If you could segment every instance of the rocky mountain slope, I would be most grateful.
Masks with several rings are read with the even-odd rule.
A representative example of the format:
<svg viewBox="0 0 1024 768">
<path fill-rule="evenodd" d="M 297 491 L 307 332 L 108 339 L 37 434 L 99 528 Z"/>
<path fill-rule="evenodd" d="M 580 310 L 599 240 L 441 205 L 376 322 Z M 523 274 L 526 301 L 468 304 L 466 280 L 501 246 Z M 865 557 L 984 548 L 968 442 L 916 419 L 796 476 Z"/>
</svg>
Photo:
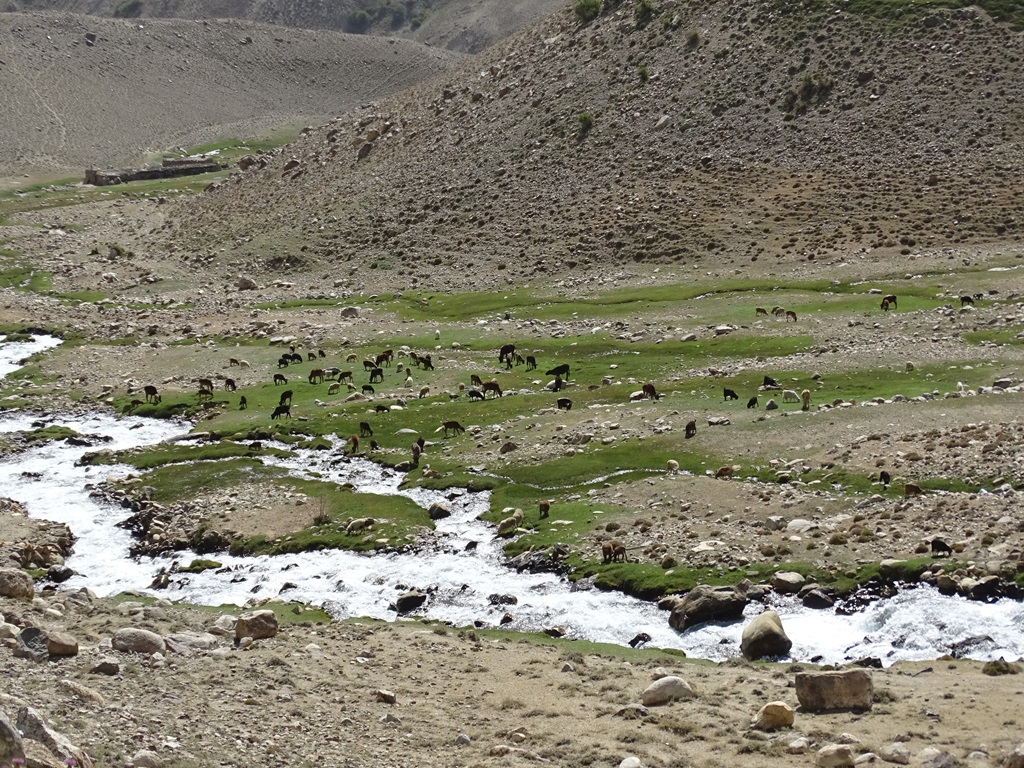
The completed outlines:
<svg viewBox="0 0 1024 768">
<path fill-rule="evenodd" d="M 457 51 L 475 52 L 565 6 L 565 0 L 500 0 L 494 3 L 475 0 L 342 0 L 326 3 L 313 0 L 144 0 L 10 0 L 7 10 L 35 10 L 60 11 L 116 18 L 234 19 L 292 27 L 355 32 L 402 37 Z"/>
<path fill-rule="evenodd" d="M 420 79 L 450 68 L 459 55 L 410 42 L 324 31 L 288 29 L 238 21 L 114 20 L 63 14 L 6 14 L 0 27 L 0 85 L 6 108 L 0 112 L 0 173 L 29 168 L 75 168 L 140 162 L 144 153 L 231 137 L 247 138 L 261 129 L 322 119 L 405 88 Z"/>
<path fill-rule="evenodd" d="M 492 48 L 447 75 L 334 120 L 184 208 L 176 219 L 185 244 L 223 247 L 258 264 L 273 250 L 277 266 L 344 262 L 353 272 L 396 267 L 399 287 L 444 278 L 447 284 L 472 284 L 475 263 L 537 271 L 632 261 L 702 261 L 742 271 L 771 269 L 775 262 L 849 256 L 891 259 L 947 244 L 1016 241 L 1024 218 L 1020 188 L 1024 111 L 1020 62 L 1024 56 L 1024 36 L 975 9 L 936 12 L 895 23 L 828 9 L 797 13 L 757 0 L 690 3 L 668 1 L 650 4 L 623 3 L 585 24 L 569 8 Z M 186 235 L 201 230 L 202 245 Z"/>
</svg>

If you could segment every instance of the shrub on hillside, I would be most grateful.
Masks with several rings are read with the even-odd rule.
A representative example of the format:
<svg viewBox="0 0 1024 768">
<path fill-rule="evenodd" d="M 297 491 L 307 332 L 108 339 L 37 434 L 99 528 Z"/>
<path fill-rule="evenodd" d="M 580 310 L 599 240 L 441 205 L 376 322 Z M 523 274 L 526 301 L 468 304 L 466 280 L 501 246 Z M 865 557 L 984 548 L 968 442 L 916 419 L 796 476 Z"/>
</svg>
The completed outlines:
<svg viewBox="0 0 1024 768">
<path fill-rule="evenodd" d="M 369 14 L 366 10 L 359 10 L 349 14 L 346 21 L 346 31 L 359 34 L 367 31 L 371 22 L 371 18 Z"/>
<path fill-rule="evenodd" d="M 125 0 L 117 6 L 113 12 L 114 18 L 135 18 L 141 15 L 143 5 L 142 0 Z"/>
<path fill-rule="evenodd" d="M 581 112 L 577 117 L 580 129 L 580 136 L 585 135 L 592 129 L 594 122 L 594 116 L 588 112 Z"/>
<path fill-rule="evenodd" d="M 637 1 L 634 7 L 634 13 L 637 24 L 641 25 L 647 22 L 654 13 L 654 6 L 651 0 L 637 0 Z"/>
<path fill-rule="evenodd" d="M 575 14 L 583 21 L 587 22 L 597 17 L 601 11 L 601 0 L 576 0 L 574 7 Z"/>
</svg>

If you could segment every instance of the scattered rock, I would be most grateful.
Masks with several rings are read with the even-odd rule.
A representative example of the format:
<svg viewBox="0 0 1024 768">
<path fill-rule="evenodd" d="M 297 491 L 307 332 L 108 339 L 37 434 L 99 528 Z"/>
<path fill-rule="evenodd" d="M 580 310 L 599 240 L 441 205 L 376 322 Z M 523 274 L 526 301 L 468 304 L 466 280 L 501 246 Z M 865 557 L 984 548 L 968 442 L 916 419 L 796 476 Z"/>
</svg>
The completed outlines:
<svg viewBox="0 0 1024 768">
<path fill-rule="evenodd" d="M 780 701 L 766 703 L 758 712 L 752 720 L 751 727 L 763 731 L 771 731 L 793 727 L 795 716 L 792 706 Z"/>
<path fill-rule="evenodd" d="M 133 628 L 123 628 L 116 631 L 112 640 L 112 649 L 123 652 L 146 654 L 151 655 L 155 653 L 166 653 L 166 644 L 161 636 L 148 630 Z"/>
<path fill-rule="evenodd" d="M 741 645 L 741 651 L 745 659 L 755 660 L 767 657 L 780 657 L 788 654 L 792 646 L 792 641 L 788 637 L 782 625 L 781 619 L 776 611 L 770 610 L 762 613 L 749 622 L 742 632 Z"/>
<path fill-rule="evenodd" d="M 747 603 L 747 596 L 734 587 L 718 587 L 706 585 L 698 585 L 687 593 L 679 604 L 672 610 L 669 620 L 670 626 L 679 631 L 711 620 L 734 620 L 742 618 L 743 610 Z"/>
<path fill-rule="evenodd" d="M 825 746 L 818 750 L 815 757 L 815 765 L 821 768 L 852 768 L 855 764 L 855 756 L 852 748 L 848 745 L 832 744 Z"/>
<path fill-rule="evenodd" d="M 274 612 L 270 610 L 260 610 L 241 615 L 238 619 L 235 626 L 235 636 L 236 640 L 247 637 L 257 640 L 275 637 L 279 630 L 279 622 Z"/>
<path fill-rule="evenodd" d="M 29 574 L 19 569 L 9 568 L 1 568 L 0 573 L 0 597 L 6 597 L 25 600 L 32 600 L 35 593 L 33 580 Z"/>
<path fill-rule="evenodd" d="M 427 599 L 427 595 L 419 590 L 414 589 L 406 592 L 399 596 L 396 601 L 396 609 L 399 614 L 403 614 L 408 613 L 423 605 Z"/>
</svg>

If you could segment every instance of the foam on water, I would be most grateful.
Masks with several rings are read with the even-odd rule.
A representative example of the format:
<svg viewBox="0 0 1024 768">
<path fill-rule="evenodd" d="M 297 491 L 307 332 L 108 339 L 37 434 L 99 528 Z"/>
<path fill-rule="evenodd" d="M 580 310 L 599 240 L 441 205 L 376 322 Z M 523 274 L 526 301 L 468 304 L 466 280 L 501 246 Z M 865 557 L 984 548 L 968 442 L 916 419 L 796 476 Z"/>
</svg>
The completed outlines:
<svg viewBox="0 0 1024 768">
<path fill-rule="evenodd" d="M 560 625 L 570 637 L 624 644 L 641 631 L 651 635 L 651 645 L 682 649 L 692 656 L 721 660 L 738 655 L 742 623 L 705 625 L 679 635 L 668 626 L 667 615 L 651 604 L 613 592 L 573 591 L 570 582 L 551 574 L 518 573 L 506 567 L 492 526 L 476 519 L 490 506 L 488 493 L 399 489 L 403 475 L 359 458 L 332 466 L 333 455 L 306 450 L 287 460 L 268 459 L 300 476 L 312 474 L 332 482 L 351 483 L 359 492 L 406 495 L 426 510 L 435 502 L 443 503 L 453 514 L 436 522 L 436 530 L 421 552 L 370 555 L 335 551 L 244 558 L 216 555 L 225 568 L 200 574 L 173 574 L 171 588 L 156 593 L 148 588 L 158 571 L 171 565 L 172 558 L 129 558 L 130 536 L 115 524 L 129 515 L 127 510 L 97 503 L 88 494 L 88 484 L 129 473 L 124 466 L 75 466 L 82 454 L 98 447 L 117 449 L 152 444 L 187 431 L 188 425 L 141 419 L 98 415 L 46 419 L 84 434 L 110 438 L 91 447 L 71 446 L 61 440 L 0 461 L 3 494 L 24 504 L 31 515 L 67 523 L 78 538 L 68 565 L 78 573 L 66 587 L 88 586 L 101 595 L 137 590 L 200 604 L 245 603 L 274 596 L 324 606 L 334 617 L 361 616 L 395 619 L 394 599 L 410 586 L 432 591 L 423 614 L 464 627 L 478 620 L 495 627 L 506 612 L 514 617 L 508 628 L 526 631 Z M 943 596 L 930 588 L 916 588 L 847 616 L 804 608 L 793 598 L 778 598 L 774 603 L 794 644 L 792 659 L 835 662 L 875 655 L 888 664 L 901 659 L 928 659 L 949 652 L 953 644 L 979 635 L 992 638 L 972 643 L 967 655 L 977 658 L 1016 658 L 1024 654 L 1024 605 L 1006 599 L 989 605 Z M 41 417 L 11 412 L 0 416 L 0 433 L 31 429 Z M 506 605 L 490 599 L 494 596 L 513 595 L 516 604 Z M 182 551 L 173 558 L 187 564 L 196 554 Z M 764 606 L 750 605 L 747 614 L 755 615 Z M 475 549 L 467 552 L 468 542 L 477 542 Z"/>
</svg>

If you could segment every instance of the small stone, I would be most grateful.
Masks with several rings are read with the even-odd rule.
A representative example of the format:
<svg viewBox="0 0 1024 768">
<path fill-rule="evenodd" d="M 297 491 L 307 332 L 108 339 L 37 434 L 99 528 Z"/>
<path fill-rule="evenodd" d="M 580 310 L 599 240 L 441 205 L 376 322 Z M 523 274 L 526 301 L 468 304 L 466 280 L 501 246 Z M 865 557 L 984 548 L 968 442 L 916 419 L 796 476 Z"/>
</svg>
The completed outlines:
<svg viewBox="0 0 1024 768">
<path fill-rule="evenodd" d="M 878 756 L 884 761 L 902 765 L 906 765 L 910 763 L 911 755 L 910 751 L 903 743 L 895 742 L 883 746 L 877 751 Z"/>
<path fill-rule="evenodd" d="M 275 637 L 278 633 L 279 627 L 277 618 L 272 610 L 260 610 L 241 615 L 238 619 L 235 626 L 235 634 L 236 640 L 247 637 L 256 640 Z"/>
<path fill-rule="evenodd" d="M 377 701 L 392 705 L 397 702 L 397 697 L 395 693 L 384 689 L 377 690 L 375 695 Z"/>
<path fill-rule="evenodd" d="M 831 744 L 825 746 L 818 750 L 815 757 L 815 765 L 821 768 L 852 768 L 855 764 L 855 757 L 852 748 L 848 745 Z"/>
<path fill-rule="evenodd" d="M 628 756 L 619 763 L 618 768 L 645 768 L 644 764 L 637 756 Z"/>
<path fill-rule="evenodd" d="M 163 768 L 166 764 L 163 758 L 154 752 L 146 750 L 141 750 L 134 755 L 130 760 L 130 765 L 134 768 Z"/>
<path fill-rule="evenodd" d="M 151 655 L 155 653 L 166 653 L 166 644 L 161 636 L 151 631 L 135 628 L 123 628 L 116 631 L 112 640 L 112 648 L 118 651 Z"/>
<path fill-rule="evenodd" d="M 89 671 L 93 674 L 102 674 L 110 676 L 117 676 L 120 672 L 120 668 L 119 663 L 116 659 L 109 657 L 105 657 Z"/>
<path fill-rule="evenodd" d="M 455 740 L 455 744 L 458 746 L 467 746 L 471 744 L 471 740 L 469 736 L 464 733 L 460 733 Z"/>
<path fill-rule="evenodd" d="M 793 708 L 784 702 L 776 701 L 765 704 L 754 717 L 752 723 L 753 728 L 764 731 L 771 731 L 793 727 L 795 716 Z"/>
</svg>

